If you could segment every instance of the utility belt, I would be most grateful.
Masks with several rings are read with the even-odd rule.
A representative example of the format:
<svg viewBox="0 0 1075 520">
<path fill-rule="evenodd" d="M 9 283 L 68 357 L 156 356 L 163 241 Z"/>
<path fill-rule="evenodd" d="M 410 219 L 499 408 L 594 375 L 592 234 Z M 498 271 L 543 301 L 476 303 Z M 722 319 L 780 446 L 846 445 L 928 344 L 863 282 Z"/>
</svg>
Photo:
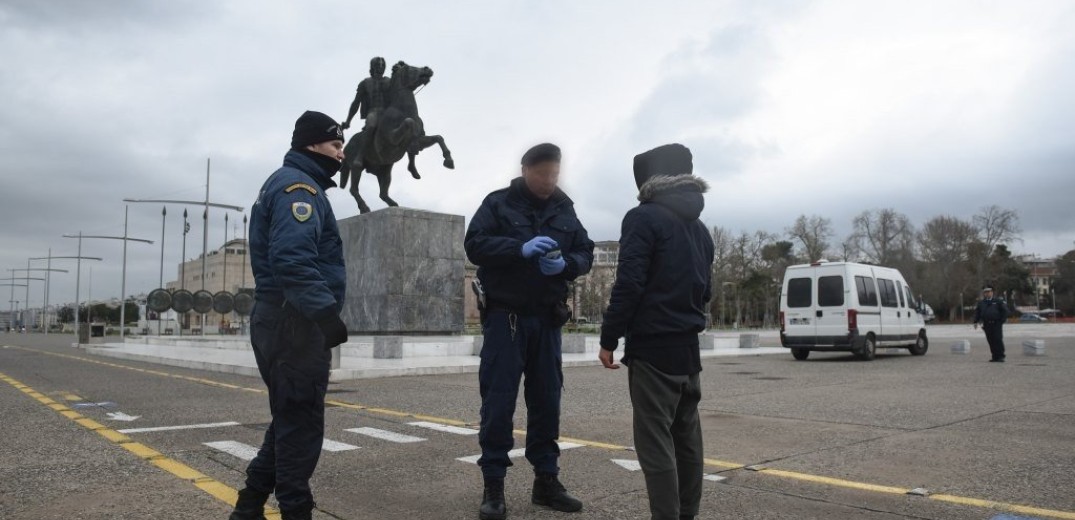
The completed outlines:
<svg viewBox="0 0 1075 520">
<path fill-rule="evenodd" d="M 547 320 L 550 325 L 554 328 L 558 328 L 564 326 L 572 318 L 572 310 L 565 302 L 561 302 L 551 305 L 538 305 L 522 307 L 518 307 L 505 305 L 498 302 L 487 302 L 484 310 L 481 310 L 481 319 L 483 324 L 489 313 L 496 312 L 504 313 L 511 316 L 535 317 Z"/>
</svg>

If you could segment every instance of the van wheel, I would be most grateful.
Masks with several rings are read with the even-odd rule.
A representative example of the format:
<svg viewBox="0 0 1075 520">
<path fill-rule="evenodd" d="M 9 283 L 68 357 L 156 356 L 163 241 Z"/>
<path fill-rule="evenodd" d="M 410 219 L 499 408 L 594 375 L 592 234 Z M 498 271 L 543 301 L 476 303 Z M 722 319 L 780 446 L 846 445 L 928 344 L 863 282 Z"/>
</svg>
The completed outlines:
<svg viewBox="0 0 1075 520">
<path fill-rule="evenodd" d="M 806 360 L 809 356 L 811 350 L 799 348 L 792 348 L 792 352 L 794 359 L 799 360 L 797 361 L 802 361 Z"/>
<path fill-rule="evenodd" d="M 874 360 L 876 353 L 876 344 L 874 336 L 872 334 L 865 337 L 861 346 L 854 353 L 854 355 L 857 359 L 865 361 Z"/>
<path fill-rule="evenodd" d="M 924 331 L 921 331 L 918 336 L 915 345 L 909 348 L 910 354 L 916 356 L 921 356 L 927 353 L 929 344 L 928 339 Z"/>
</svg>

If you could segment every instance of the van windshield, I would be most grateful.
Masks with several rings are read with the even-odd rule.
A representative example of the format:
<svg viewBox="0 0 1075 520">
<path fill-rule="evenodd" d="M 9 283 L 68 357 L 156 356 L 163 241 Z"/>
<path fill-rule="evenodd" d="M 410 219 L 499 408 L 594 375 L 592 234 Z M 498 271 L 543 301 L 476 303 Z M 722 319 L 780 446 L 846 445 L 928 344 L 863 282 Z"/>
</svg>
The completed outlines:
<svg viewBox="0 0 1075 520">
<path fill-rule="evenodd" d="M 789 280 L 787 296 L 787 304 L 789 308 L 797 308 L 810 307 L 812 304 L 812 279 L 808 278 L 794 278 Z"/>
</svg>

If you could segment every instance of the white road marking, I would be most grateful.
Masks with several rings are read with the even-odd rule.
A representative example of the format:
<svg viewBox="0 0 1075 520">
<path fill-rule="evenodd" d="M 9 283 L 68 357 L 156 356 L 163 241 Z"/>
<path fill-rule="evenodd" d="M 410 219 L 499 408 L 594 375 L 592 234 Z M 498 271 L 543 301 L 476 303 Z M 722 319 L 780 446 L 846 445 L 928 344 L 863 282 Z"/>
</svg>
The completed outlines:
<svg viewBox="0 0 1075 520">
<path fill-rule="evenodd" d="M 409 425 L 433 430 L 461 435 L 475 435 L 479 433 L 477 429 L 454 426 L 430 422 L 419 421 L 408 423 Z"/>
<path fill-rule="evenodd" d="M 330 440 L 325 438 L 323 441 L 322 450 L 330 452 L 337 452 L 355 450 L 360 447 L 352 445 L 346 443 Z"/>
<path fill-rule="evenodd" d="M 246 461 L 250 461 L 254 459 L 258 452 L 258 448 L 244 443 L 229 440 L 227 441 L 220 441 L 203 443 L 204 445 Z M 348 451 L 358 449 L 358 447 L 348 444 L 327 439 L 323 441 L 322 450 L 330 452 L 335 452 Z"/>
<path fill-rule="evenodd" d="M 119 411 L 115 412 L 110 412 L 106 413 L 109 419 L 117 421 L 131 422 L 140 418 L 142 416 L 132 416 L 122 412 Z"/>
<path fill-rule="evenodd" d="M 365 427 L 344 430 L 355 433 L 378 439 L 396 443 L 415 443 L 424 441 L 427 439 L 375 428 Z"/>
<path fill-rule="evenodd" d="M 508 455 L 511 459 L 523 457 L 525 454 L 525 448 L 517 448 L 519 449 L 514 449 L 508 452 Z M 481 455 L 474 455 L 472 456 L 457 458 L 456 460 L 467 463 L 476 464 L 481 457 Z M 558 442 L 559 449 L 564 450 L 582 447 L 584 445 L 565 442 Z"/>
<path fill-rule="evenodd" d="M 706 474 L 703 478 L 708 481 L 719 482 L 723 481 L 727 479 L 727 477 L 720 476 L 718 475 Z"/>
<path fill-rule="evenodd" d="M 246 461 L 251 461 L 257 456 L 258 449 L 253 446 L 235 441 L 221 441 L 202 443 L 206 446 L 231 455 Z"/>
<path fill-rule="evenodd" d="M 208 423 L 187 425 L 171 426 L 156 427 L 136 428 L 117 430 L 120 433 L 138 433 L 183 430 L 190 429 L 200 429 L 221 427 L 236 426 L 242 424 L 238 422 L 220 422 L 218 423 Z"/>
<path fill-rule="evenodd" d="M 611 462 L 627 470 L 633 472 L 642 470 L 640 463 L 636 460 L 617 459 L 611 459 Z"/>
</svg>

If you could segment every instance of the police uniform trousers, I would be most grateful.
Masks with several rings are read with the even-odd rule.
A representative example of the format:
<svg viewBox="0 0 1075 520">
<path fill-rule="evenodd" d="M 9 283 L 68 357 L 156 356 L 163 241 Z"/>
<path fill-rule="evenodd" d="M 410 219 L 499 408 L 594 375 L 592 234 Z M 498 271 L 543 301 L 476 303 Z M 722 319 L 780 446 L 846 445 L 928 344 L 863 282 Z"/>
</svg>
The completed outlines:
<svg viewBox="0 0 1075 520">
<path fill-rule="evenodd" d="M 984 321 L 982 327 L 984 331 L 993 359 L 1005 359 L 1005 346 L 1003 340 L 1003 322 L 995 321 Z"/>
<path fill-rule="evenodd" d="M 698 410 L 701 394 L 700 375 L 670 375 L 641 360 L 631 359 L 628 363 L 629 388 L 633 407 L 633 430 L 635 449 L 646 480 L 652 520 L 679 520 L 683 517 L 692 518 L 698 514 L 702 493 L 704 463 L 702 434 Z"/>
<path fill-rule="evenodd" d="M 246 487 L 265 494 L 274 492 L 282 511 L 307 511 L 314 506 L 309 482 L 320 457 L 324 435 L 324 410 L 332 353 L 324 348 L 324 337 L 317 325 L 289 307 L 257 302 L 251 317 L 251 339 L 258 369 L 268 389 L 269 402 L 272 419 L 257 455 L 247 468 Z"/>
<path fill-rule="evenodd" d="M 513 422 L 520 382 L 524 378 L 524 395 L 527 412 L 526 457 L 536 473 L 558 475 L 560 409 L 563 380 L 561 351 L 562 341 L 560 327 L 551 326 L 551 318 L 521 315 L 500 311 L 490 311 L 484 325 L 484 339 L 479 372 L 480 394 L 482 399 L 479 441 L 483 453 L 478 463 L 487 479 L 504 478 L 508 467 L 512 466 L 508 453 L 514 447 Z"/>
</svg>

